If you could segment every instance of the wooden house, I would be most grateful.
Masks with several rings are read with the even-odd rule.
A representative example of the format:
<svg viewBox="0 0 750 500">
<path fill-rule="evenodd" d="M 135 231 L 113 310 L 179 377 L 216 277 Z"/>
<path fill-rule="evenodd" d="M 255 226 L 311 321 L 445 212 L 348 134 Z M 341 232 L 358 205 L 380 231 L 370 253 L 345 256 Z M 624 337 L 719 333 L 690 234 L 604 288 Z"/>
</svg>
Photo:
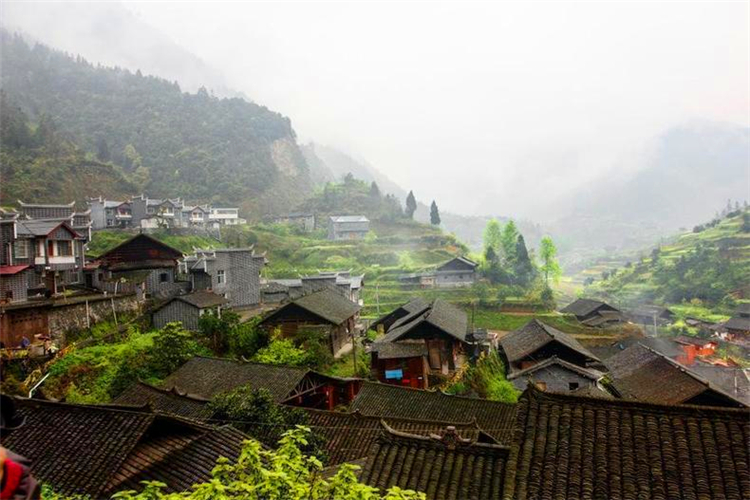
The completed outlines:
<svg viewBox="0 0 750 500">
<path fill-rule="evenodd" d="M 33 465 L 33 476 L 41 483 L 48 485 L 58 494 L 65 498 L 111 498 L 114 493 L 125 490 L 143 490 L 142 481 L 159 481 L 166 484 L 164 491 L 168 493 L 189 491 L 194 483 L 209 482 L 218 459 L 224 456 L 231 464 L 237 461 L 244 441 L 249 437 L 230 425 L 214 426 L 155 412 L 147 406 L 97 405 L 69 404 L 36 399 L 16 399 L 17 410 L 25 424 L 3 436 L 3 445 L 27 458 Z"/>
<path fill-rule="evenodd" d="M 145 234 L 138 234 L 101 255 L 93 262 L 87 266 L 87 285 L 112 293 L 116 291 L 144 293 L 156 298 L 167 298 L 189 291 L 192 284 L 188 281 L 178 280 L 178 262 L 183 256 L 181 252 Z"/>
<path fill-rule="evenodd" d="M 260 274 L 266 263 L 265 254 L 255 254 L 251 246 L 250 248 L 229 248 L 204 250 L 196 249 L 193 254 L 186 257 L 181 262 L 183 272 L 189 276 L 193 290 L 202 290 L 211 291 L 224 297 L 230 301 L 232 307 L 239 308 L 253 306 L 261 303 L 260 288 Z"/>
<path fill-rule="evenodd" d="M 620 310 L 604 302 L 591 299 L 580 298 L 567 306 L 560 310 L 561 313 L 574 315 L 580 322 L 588 326 L 600 327 L 610 324 L 620 323 L 623 319 L 622 314 Z"/>
<path fill-rule="evenodd" d="M 587 388 L 598 388 L 598 381 L 604 376 L 602 372 L 582 367 L 561 359 L 555 355 L 525 369 L 511 372 L 507 377 L 518 390 L 524 390 L 530 382 L 539 388 L 546 391 L 563 393 L 576 391 Z"/>
<path fill-rule="evenodd" d="M 166 378 L 162 385 L 162 389 L 190 395 L 195 399 L 209 400 L 218 394 L 247 385 L 253 388 L 268 390 L 275 402 L 295 406 L 330 410 L 341 404 L 349 404 L 355 397 L 362 383 L 360 379 L 346 379 L 328 376 L 303 367 L 296 367 L 239 361 L 228 359 L 195 356 Z M 129 391 L 128 401 L 121 398 L 117 401 L 132 404 L 145 404 L 141 399 L 137 399 L 140 390 Z M 165 400 L 164 407 L 173 403 Z"/>
<path fill-rule="evenodd" d="M 344 216 L 330 216 L 328 222 L 328 240 L 363 240 L 366 236 L 370 229 L 370 221 L 365 216 L 359 215 L 351 216 L 348 215 Z"/>
<path fill-rule="evenodd" d="M 582 368 L 595 368 L 601 366 L 599 358 L 592 353 L 572 337 L 538 320 L 534 319 L 522 327 L 501 338 L 500 344 L 507 362 L 509 374 L 521 370 L 525 370 L 550 358 L 555 357 Z"/>
<path fill-rule="evenodd" d="M 669 405 L 689 404 L 706 406 L 745 407 L 743 403 L 720 387 L 705 379 L 685 366 L 642 344 L 636 344 L 607 360 L 613 387 L 622 398 Z"/>
<path fill-rule="evenodd" d="M 689 366 L 694 364 L 697 358 L 709 357 L 715 355 L 719 345 L 718 341 L 711 339 L 703 339 L 696 337 L 691 337 L 682 335 L 675 338 L 675 342 L 682 348 L 683 352 L 680 356 L 673 358 L 678 362 L 684 365 Z"/>
<path fill-rule="evenodd" d="M 430 387 L 430 376 L 447 377 L 454 373 L 467 362 L 468 324 L 466 313 L 445 301 L 438 299 L 426 304 L 422 299 L 417 299 L 376 321 L 375 325 L 388 326 L 383 337 L 371 345 L 371 369 L 373 374 L 380 382 L 422 388 Z"/>
<path fill-rule="evenodd" d="M 750 304 L 745 303 L 738 306 L 735 315 L 724 323 L 723 325 L 727 332 L 728 339 L 732 340 L 737 339 L 750 339 Z"/>
<path fill-rule="evenodd" d="M 646 326 L 654 326 L 652 325 L 663 326 L 669 324 L 674 320 L 674 313 L 666 307 L 654 305 L 643 305 L 635 309 L 630 310 L 626 312 L 626 318 L 630 321 L 634 323 Z"/>
<path fill-rule="evenodd" d="M 170 299 L 153 310 L 152 315 L 152 324 L 155 328 L 162 329 L 167 323 L 174 322 L 181 322 L 183 327 L 188 330 L 194 331 L 198 331 L 200 318 L 204 313 L 211 312 L 221 315 L 222 308 L 230 302 L 223 297 L 214 293 L 207 291 L 196 291 L 191 293 L 174 297 Z"/>
<path fill-rule="evenodd" d="M 476 280 L 476 271 L 478 264 L 463 256 L 459 256 L 454 258 L 438 267 L 434 272 L 436 287 L 452 287 L 471 286 Z"/>
<path fill-rule="evenodd" d="M 320 328 L 327 332 L 331 352 L 335 355 L 349 342 L 355 328 L 360 306 L 349 300 L 334 290 L 326 289 L 300 297 L 283 305 L 270 313 L 263 318 L 258 326 L 271 330 L 279 328 L 283 337 L 293 338 L 300 329 L 307 328 Z"/>
</svg>

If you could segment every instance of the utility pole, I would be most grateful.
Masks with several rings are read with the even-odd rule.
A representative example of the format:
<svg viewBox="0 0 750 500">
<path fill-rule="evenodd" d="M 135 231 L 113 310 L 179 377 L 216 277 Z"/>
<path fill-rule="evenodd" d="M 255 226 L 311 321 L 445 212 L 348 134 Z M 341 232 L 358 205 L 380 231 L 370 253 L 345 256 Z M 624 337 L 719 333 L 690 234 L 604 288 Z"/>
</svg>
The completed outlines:
<svg viewBox="0 0 750 500">
<path fill-rule="evenodd" d="M 357 340 L 355 334 L 356 330 L 356 326 L 352 332 L 352 344 L 353 364 L 353 368 L 355 377 L 358 375 L 357 370 L 357 359 L 356 344 Z"/>
</svg>

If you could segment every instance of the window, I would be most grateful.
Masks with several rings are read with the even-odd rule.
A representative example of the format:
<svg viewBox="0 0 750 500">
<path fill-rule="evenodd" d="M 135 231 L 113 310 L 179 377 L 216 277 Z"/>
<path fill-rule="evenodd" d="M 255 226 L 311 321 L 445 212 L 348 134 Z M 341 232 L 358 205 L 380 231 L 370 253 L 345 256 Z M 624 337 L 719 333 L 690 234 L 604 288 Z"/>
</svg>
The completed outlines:
<svg viewBox="0 0 750 500">
<path fill-rule="evenodd" d="M 169 274 L 167 273 L 160 273 L 160 277 L 159 278 L 161 283 L 164 283 L 169 281 Z"/>
<path fill-rule="evenodd" d="M 571 391 L 575 390 L 579 388 L 579 383 L 577 382 L 569 382 L 568 387 L 569 385 L 569 390 Z"/>
<path fill-rule="evenodd" d="M 107 219 L 106 225 L 109 226 L 113 226 L 115 225 L 114 220 L 110 219 Z"/>
<path fill-rule="evenodd" d="M 62 256 L 72 256 L 72 248 L 71 241 L 65 240 L 57 241 L 57 251 L 58 251 L 57 255 Z"/>
<path fill-rule="evenodd" d="M 26 240 L 19 240 L 14 243 L 14 257 L 17 259 L 24 259 L 28 257 L 28 244 Z"/>
<path fill-rule="evenodd" d="M 217 273 L 217 284 L 222 285 L 220 284 L 224 284 L 226 280 L 225 275 L 225 271 L 223 270 L 218 270 Z"/>
</svg>

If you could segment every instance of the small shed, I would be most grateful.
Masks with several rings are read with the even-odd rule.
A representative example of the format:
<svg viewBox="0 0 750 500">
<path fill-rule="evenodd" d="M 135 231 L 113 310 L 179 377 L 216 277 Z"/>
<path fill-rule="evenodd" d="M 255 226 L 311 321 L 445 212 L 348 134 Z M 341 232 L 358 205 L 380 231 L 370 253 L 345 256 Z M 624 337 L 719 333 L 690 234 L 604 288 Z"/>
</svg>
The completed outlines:
<svg viewBox="0 0 750 500">
<path fill-rule="evenodd" d="M 204 291 L 198 291 L 185 295 L 174 297 L 155 309 L 152 315 L 152 323 L 155 328 L 163 328 L 167 323 L 174 322 L 181 322 L 184 328 L 193 331 L 198 331 L 200 317 L 208 311 L 213 311 L 220 312 L 225 304 L 230 302 L 223 297 L 212 292 Z"/>
</svg>

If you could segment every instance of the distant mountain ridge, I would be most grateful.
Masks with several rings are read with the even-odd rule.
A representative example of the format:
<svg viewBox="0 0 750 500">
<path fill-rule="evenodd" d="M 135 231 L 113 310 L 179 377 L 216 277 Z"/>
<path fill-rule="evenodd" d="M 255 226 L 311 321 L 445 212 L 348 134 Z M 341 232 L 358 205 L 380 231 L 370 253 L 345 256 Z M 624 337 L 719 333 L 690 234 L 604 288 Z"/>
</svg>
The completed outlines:
<svg viewBox="0 0 750 500">
<path fill-rule="evenodd" d="M 46 116 L 66 131 L 81 148 L 97 160 L 122 166 L 126 176 L 139 172 L 142 189 L 154 196 L 181 196 L 191 200 L 241 205 L 244 212 L 256 215 L 282 210 L 312 190 L 308 166 L 299 148 L 289 119 L 262 106 L 238 98 L 220 99 L 201 89 L 196 94 L 183 93 L 177 84 L 126 70 L 92 65 L 80 57 L 73 57 L 39 44 L 31 46 L 22 38 L 1 30 L 3 69 L 0 87 L 34 122 Z M 97 186 L 92 185 L 90 195 L 98 195 Z"/>
</svg>

